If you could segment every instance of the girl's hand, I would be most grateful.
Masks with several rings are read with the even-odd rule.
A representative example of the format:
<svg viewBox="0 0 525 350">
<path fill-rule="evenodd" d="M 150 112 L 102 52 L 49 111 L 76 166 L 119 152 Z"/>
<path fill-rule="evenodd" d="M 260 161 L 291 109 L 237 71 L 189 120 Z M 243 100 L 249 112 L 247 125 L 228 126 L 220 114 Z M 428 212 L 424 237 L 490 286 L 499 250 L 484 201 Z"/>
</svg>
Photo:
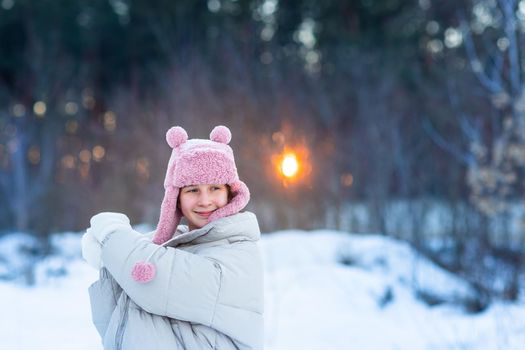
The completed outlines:
<svg viewBox="0 0 525 350">
<path fill-rule="evenodd" d="M 103 266 L 101 258 L 102 250 L 102 246 L 97 240 L 90 232 L 86 232 L 82 237 L 81 243 L 82 249 L 82 256 L 87 263 L 94 268 L 98 270 Z"/>
<path fill-rule="evenodd" d="M 126 215 L 120 213 L 106 212 L 102 212 L 92 217 L 90 221 L 91 227 L 86 231 L 91 234 L 98 242 L 103 243 L 105 238 L 111 233 L 119 229 L 131 229 L 130 220 Z"/>
</svg>

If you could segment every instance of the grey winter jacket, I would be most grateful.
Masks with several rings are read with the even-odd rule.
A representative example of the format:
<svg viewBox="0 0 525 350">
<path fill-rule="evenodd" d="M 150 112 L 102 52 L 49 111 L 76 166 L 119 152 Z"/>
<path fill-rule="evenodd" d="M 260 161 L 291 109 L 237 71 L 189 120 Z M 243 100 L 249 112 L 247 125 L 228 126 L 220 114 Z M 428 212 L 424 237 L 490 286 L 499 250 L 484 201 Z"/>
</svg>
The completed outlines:
<svg viewBox="0 0 525 350">
<path fill-rule="evenodd" d="M 168 247 L 159 248 L 154 254 L 150 261 L 156 265 L 156 277 L 148 283 L 143 284 L 135 282 L 130 275 L 135 262 L 144 261 L 157 246 L 151 242 L 151 236 L 147 237 L 131 229 L 114 231 L 102 248 L 102 258 L 105 268 L 101 269 L 100 279 L 89 287 L 93 321 L 101 337 L 105 350 L 192 349 L 242 349 L 263 349 L 263 270 L 259 243 L 260 233 L 256 217 L 253 213 L 245 212 L 217 220 L 200 229 L 189 231 L 186 226 L 179 226 L 179 235 L 170 242 Z"/>
</svg>

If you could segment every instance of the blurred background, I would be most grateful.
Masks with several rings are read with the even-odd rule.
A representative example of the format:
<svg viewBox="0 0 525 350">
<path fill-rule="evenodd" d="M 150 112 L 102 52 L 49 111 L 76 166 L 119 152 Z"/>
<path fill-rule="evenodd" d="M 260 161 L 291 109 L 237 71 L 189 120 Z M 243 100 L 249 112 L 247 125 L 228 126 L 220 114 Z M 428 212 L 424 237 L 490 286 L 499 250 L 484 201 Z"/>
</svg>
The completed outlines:
<svg viewBox="0 0 525 350">
<path fill-rule="evenodd" d="M 356 233 L 373 233 L 407 241 L 412 247 L 438 265 L 468 281 L 480 296 L 471 309 L 482 310 L 493 300 L 518 301 L 524 285 L 525 55 L 525 0 L 474 0 L 452 1 L 422 0 L 286 0 L 188 0 L 182 1 L 104 0 L 0 0 L 0 230 L 4 235 L 18 231 L 34 238 L 40 243 L 25 249 L 36 260 L 52 252 L 51 233 L 85 230 L 91 216 L 100 211 L 125 212 L 134 223 L 156 224 L 164 191 L 162 184 L 171 151 L 164 138 L 169 126 L 182 125 L 191 138 L 207 138 L 215 125 L 229 126 L 240 176 L 253 193 L 248 209 L 257 213 L 263 232 L 287 229 L 332 229 Z"/>
</svg>

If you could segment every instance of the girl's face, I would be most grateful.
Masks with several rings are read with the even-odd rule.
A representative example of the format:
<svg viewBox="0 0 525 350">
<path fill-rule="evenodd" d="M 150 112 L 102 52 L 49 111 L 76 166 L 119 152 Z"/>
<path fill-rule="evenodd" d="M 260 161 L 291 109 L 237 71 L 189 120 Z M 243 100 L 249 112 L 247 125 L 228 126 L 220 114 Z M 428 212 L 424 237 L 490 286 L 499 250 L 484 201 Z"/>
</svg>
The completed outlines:
<svg viewBox="0 0 525 350">
<path fill-rule="evenodd" d="M 202 185 L 193 185 L 184 187 L 180 190 L 179 199 L 179 207 L 184 217 L 188 220 L 189 228 L 191 230 L 205 226 L 210 215 L 216 210 L 224 206 L 228 203 L 228 190 L 227 186 L 223 184 L 219 185 L 215 184 L 206 184 Z"/>
</svg>

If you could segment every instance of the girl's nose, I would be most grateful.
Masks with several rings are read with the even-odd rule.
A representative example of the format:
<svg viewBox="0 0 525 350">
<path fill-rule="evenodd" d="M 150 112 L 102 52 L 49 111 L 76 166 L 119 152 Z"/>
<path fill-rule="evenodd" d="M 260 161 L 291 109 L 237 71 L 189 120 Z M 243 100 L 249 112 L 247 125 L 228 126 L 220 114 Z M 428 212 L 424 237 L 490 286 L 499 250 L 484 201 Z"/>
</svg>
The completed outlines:
<svg viewBox="0 0 525 350">
<path fill-rule="evenodd" d="M 204 191 L 202 191 L 199 197 L 199 199 L 198 203 L 201 205 L 207 205 L 211 204 L 211 196 L 207 193 Z"/>
</svg>

